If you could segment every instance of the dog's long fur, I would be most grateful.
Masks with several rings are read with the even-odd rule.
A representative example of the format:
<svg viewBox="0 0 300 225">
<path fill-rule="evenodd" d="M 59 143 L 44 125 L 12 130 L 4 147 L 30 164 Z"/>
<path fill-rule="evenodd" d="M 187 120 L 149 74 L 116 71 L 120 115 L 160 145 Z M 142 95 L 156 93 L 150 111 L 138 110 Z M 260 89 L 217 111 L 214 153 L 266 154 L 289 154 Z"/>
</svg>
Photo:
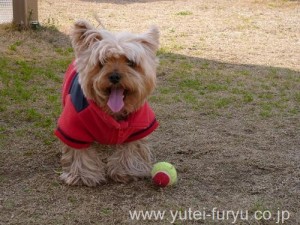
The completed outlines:
<svg viewBox="0 0 300 225">
<path fill-rule="evenodd" d="M 86 98 L 91 99 L 107 113 L 112 116 L 117 120 L 122 120 L 142 106 L 155 87 L 156 81 L 156 69 L 158 62 L 156 54 L 159 44 L 159 32 L 156 27 L 152 27 L 146 33 L 140 34 L 135 34 L 124 32 L 115 34 L 103 29 L 97 29 L 84 20 L 80 20 L 75 23 L 71 37 L 76 59 L 76 68 L 79 73 L 79 82 Z M 63 172 L 60 178 L 68 184 L 73 185 L 83 184 L 89 186 L 94 186 L 106 182 L 106 175 L 118 182 L 127 182 L 149 176 L 151 164 L 151 153 L 146 140 L 144 139 L 116 146 L 114 152 L 108 159 L 107 165 L 101 161 L 101 146 L 80 150 L 74 149 L 64 144 L 62 151 L 62 156 L 61 160 Z M 114 85 L 109 81 L 109 76 L 113 71 L 117 71 L 123 76 L 120 84 L 126 91 L 126 95 L 124 101 L 124 106 L 120 112 L 114 112 L 107 106 L 109 91 Z M 134 62 L 134 67 L 128 65 L 129 62 Z"/>
</svg>

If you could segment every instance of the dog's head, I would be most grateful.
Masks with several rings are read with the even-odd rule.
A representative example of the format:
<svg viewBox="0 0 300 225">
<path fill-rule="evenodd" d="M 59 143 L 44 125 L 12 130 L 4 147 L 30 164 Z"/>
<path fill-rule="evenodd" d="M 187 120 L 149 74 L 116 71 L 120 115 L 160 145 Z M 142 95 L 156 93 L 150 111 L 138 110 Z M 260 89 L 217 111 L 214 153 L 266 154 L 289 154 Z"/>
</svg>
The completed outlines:
<svg viewBox="0 0 300 225">
<path fill-rule="evenodd" d="M 159 30 L 155 27 L 150 28 L 147 32 L 142 34 L 123 33 L 113 33 L 103 29 L 96 29 L 86 21 L 80 20 L 75 23 L 71 37 L 76 56 L 76 67 L 79 73 L 79 82 L 86 97 L 94 101 L 108 113 L 114 115 L 126 115 L 136 110 L 142 106 L 155 87 L 156 81 L 156 69 L 158 62 L 156 54 L 159 44 Z"/>
</svg>

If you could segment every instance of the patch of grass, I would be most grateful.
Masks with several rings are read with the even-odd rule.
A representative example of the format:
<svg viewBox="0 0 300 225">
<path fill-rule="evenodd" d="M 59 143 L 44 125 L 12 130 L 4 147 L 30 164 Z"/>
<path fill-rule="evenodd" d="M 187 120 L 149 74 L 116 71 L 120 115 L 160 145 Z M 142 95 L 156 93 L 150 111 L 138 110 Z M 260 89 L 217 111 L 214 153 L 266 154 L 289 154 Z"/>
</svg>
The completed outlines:
<svg viewBox="0 0 300 225">
<path fill-rule="evenodd" d="M 215 83 L 211 83 L 209 84 L 208 84 L 204 87 L 209 91 L 224 91 L 228 90 L 228 86 L 223 84 Z"/>
<path fill-rule="evenodd" d="M 0 175 L 0 182 L 5 182 L 7 179 L 8 178 L 3 175 Z"/>
<path fill-rule="evenodd" d="M 191 90 L 191 89 L 195 90 L 199 90 L 201 88 L 201 84 L 199 80 L 187 79 L 182 79 L 179 83 L 179 87 L 182 89 L 186 89 Z"/>
<path fill-rule="evenodd" d="M 107 216 L 111 215 L 112 211 L 112 209 L 110 208 L 102 208 L 100 211 L 102 215 Z"/>
<path fill-rule="evenodd" d="M 260 71 L 258 75 L 252 72 L 251 68 L 242 67 L 235 70 L 228 70 L 225 64 L 215 65 L 209 61 L 203 60 L 196 63 L 192 60 L 172 54 L 167 48 L 162 48 L 159 53 L 163 63 L 160 66 L 159 70 L 169 71 L 163 75 L 167 81 L 166 85 L 162 87 L 158 86 L 159 93 L 163 96 L 158 96 L 154 97 L 154 101 L 161 101 L 170 104 L 180 102 L 190 106 L 196 110 L 200 108 L 205 109 L 216 114 L 221 113 L 225 116 L 225 112 L 237 107 L 242 110 L 246 105 L 251 106 L 251 112 L 248 116 L 258 116 L 263 119 L 285 115 L 296 115 L 299 111 L 296 105 L 299 100 L 299 94 L 291 91 L 296 89 L 298 81 L 294 81 L 297 77 L 297 73 L 292 71 L 275 68 L 266 68 Z"/>
<path fill-rule="evenodd" d="M 15 201 L 10 199 L 8 199 L 4 201 L 3 206 L 5 209 L 9 209 L 10 210 L 14 209 L 14 208 L 16 205 Z"/>
<path fill-rule="evenodd" d="M 261 105 L 261 109 L 260 116 L 264 118 L 268 118 L 272 116 L 273 115 L 272 112 L 272 105 L 269 103 L 262 103 Z"/>
<path fill-rule="evenodd" d="M 186 60 L 182 62 L 181 62 L 179 66 L 180 66 L 181 69 L 187 71 L 185 72 L 189 72 L 193 69 L 194 65 Z"/>
<path fill-rule="evenodd" d="M 58 31 L 58 21 L 52 17 L 47 18 L 47 21 L 44 22 L 44 26 L 40 28 L 42 29 L 56 31 Z"/>
<path fill-rule="evenodd" d="M 203 62 L 200 67 L 202 69 L 209 69 L 210 63 L 208 62 Z"/>
<path fill-rule="evenodd" d="M 0 112 L 5 112 L 7 109 L 7 107 L 3 105 L 1 105 L 0 106 Z M 3 100 L 2 104 L 5 102 Z M 0 104 L 1 104 L 1 103 L 0 102 Z"/>
<path fill-rule="evenodd" d="M 191 15 L 194 14 L 190 11 L 181 11 L 177 13 L 176 14 L 176 15 L 185 16 Z"/>
<path fill-rule="evenodd" d="M 185 49 L 183 48 L 185 47 L 180 44 L 176 44 L 178 43 L 174 44 L 171 44 L 167 47 L 171 50 L 169 51 L 177 51 Z"/>
<path fill-rule="evenodd" d="M 61 184 L 59 182 L 55 181 L 54 181 L 51 183 L 52 187 L 59 187 Z"/>
<path fill-rule="evenodd" d="M 251 72 L 249 70 L 243 69 L 245 70 L 241 70 L 237 71 L 237 74 L 243 76 L 250 76 Z"/>
<path fill-rule="evenodd" d="M 46 146 L 51 146 L 55 143 L 57 142 L 57 138 L 50 134 L 54 133 L 52 132 L 48 132 L 50 133 L 46 133 L 48 134 L 42 138 L 43 144 Z"/>
<path fill-rule="evenodd" d="M 47 99 L 49 103 L 57 103 L 59 100 L 59 96 L 57 95 L 49 94 L 48 96 L 47 94 Z"/>
<path fill-rule="evenodd" d="M 18 46 L 20 46 L 23 42 L 19 40 L 9 46 L 8 49 L 12 51 L 16 51 Z"/>
<path fill-rule="evenodd" d="M 265 100 L 269 100 L 274 99 L 275 95 L 274 97 L 274 93 L 270 92 L 264 92 L 259 94 L 258 93 L 258 98 L 265 99 Z"/>
<path fill-rule="evenodd" d="M 43 71 L 43 75 L 49 79 L 55 82 L 57 82 L 61 81 L 61 77 L 58 76 L 57 72 L 56 72 L 52 70 L 45 70 L 47 71 Z"/>
<path fill-rule="evenodd" d="M 26 118 L 25 116 L 26 121 L 31 122 L 37 121 L 41 119 L 42 118 L 42 114 L 41 114 L 34 109 L 32 108 L 30 108 L 26 110 Z"/>
<path fill-rule="evenodd" d="M 294 98 L 296 102 L 300 104 L 300 91 L 294 93 Z"/>
<path fill-rule="evenodd" d="M 167 48 L 163 47 L 159 48 L 157 52 L 157 56 L 167 56 L 167 54 L 171 54 L 170 53 Z"/>
<path fill-rule="evenodd" d="M 296 107 L 295 108 L 289 109 L 288 112 L 290 115 L 295 115 L 300 114 L 300 109 Z"/>
<path fill-rule="evenodd" d="M 253 18 L 249 17 L 239 15 L 238 18 L 240 22 L 240 23 L 237 27 L 238 30 L 242 30 L 249 29 L 254 30 L 252 29 L 256 29 L 260 28 L 256 25 L 255 24 L 252 19 Z"/>
<path fill-rule="evenodd" d="M 32 188 L 26 187 L 23 189 L 23 193 L 24 192 L 27 194 L 32 192 L 34 190 L 30 189 Z"/>
<path fill-rule="evenodd" d="M 22 154 L 25 156 L 30 157 L 35 154 L 35 151 L 33 149 L 29 149 L 27 150 Z"/>
<path fill-rule="evenodd" d="M 172 92 L 171 88 L 167 87 L 163 87 L 159 89 L 160 93 L 166 95 L 171 94 L 169 93 L 173 93 Z"/>
<path fill-rule="evenodd" d="M 260 112 L 260 116 L 263 118 L 269 118 L 273 115 L 272 114 L 270 110 L 263 110 Z"/>
<path fill-rule="evenodd" d="M 35 123 L 35 126 L 43 128 L 47 128 L 51 127 L 51 126 L 54 122 L 51 118 L 47 117 L 44 116 L 44 117 Z"/>
<path fill-rule="evenodd" d="M 229 106 L 234 100 L 232 98 L 226 97 L 222 97 L 224 98 L 217 99 L 215 102 L 216 107 L 219 108 L 223 108 Z"/>
<path fill-rule="evenodd" d="M 0 127 L 0 132 L 2 132 L 6 130 L 5 127 L 1 126 Z"/>
<path fill-rule="evenodd" d="M 37 33 L 45 35 L 42 30 L 37 32 L 28 32 L 28 36 L 37 39 L 38 45 L 34 45 L 30 43 L 25 43 L 27 39 L 22 42 L 17 42 L 7 48 L 19 50 L 23 53 L 19 55 L 0 55 L 0 109 L 2 118 L 7 122 L 7 126 L 13 126 L 13 132 L 0 131 L 1 149 L 8 145 L 11 138 L 26 142 L 33 138 L 44 146 L 51 146 L 57 141 L 52 133 L 61 110 L 60 97 L 60 88 L 62 84 L 63 74 L 73 57 L 73 51 L 70 46 L 58 47 L 53 47 L 53 53 L 50 53 L 51 57 L 40 59 L 34 55 L 44 51 L 42 42 L 49 39 L 41 40 Z M 30 51 L 30 55 L 23 56 L 24 51 L 30 46 L 34 46 L 37 51 Z M 28 149 L 23 155 L 29 157 L 34 153 Z M 56 57 L 52 56 L 56 53 Z"/>
<path fill-rule="evenodd" d="M 30 99 L 32 96 L 31 90 L 24 87 L 24 83 L 18 80 L 15 80 L 15 89 L 10 89 L 8 90 L 12 97 L 14 97 L 14 100 L 18 102 L 26 101 Z"/>
<path fill-rule="evenodd" d="M 267 210 L 269 210 L 267 206 L 266 206 L 262 200 L 258 200 L 252 205 L 254 206 L 250 207 L 250 212 L 253 212 L 251 213 L 259 211 L 264 212 Z"/>
<path fill-rule="evenodd" d="M 58 47 L 56 49 L 55 47 L 55 52 L 56 52 L 61 55 L 64 56 L 68 56 L 73 53 L 73 48 L 69 47 L 66 48 Z"/>
<path fill-rule="evenodd" d="M 19 74 L 16 74 L 20 76 L 21 77 L 17 77 L 21 80 L 26 82 L 32 79 L 34 71 L 34 69 L 32 65 L 32 63 L 27 62 L 24 60 L 19 60 L 15 63 L 17 64 L 19 68 L 18 67 Z"/>
<path fill-rule="evenodd" d="M 51 69 L 52 67 L 53 71 L 57 71 L 57 70 L 62 72 L 64 73 L 68 66 L 71 62 L 73 58 L 73 55 L 69 55 L 69 57 L 64 57 L 59 59 L 53 60 L 52 59 L 50 63 L 51 65 Z"/>
<path fill-rule="evenodd" d="M 68 196 L 67 198 L 70 203 L 74 204 L 78 202 L 78 199 L 74 196 Z"/>
<path fill-rule="evenodd" d="M 254 98 L 253 94 L 249 93 L 245 93 L 244 95 L 243 93 L 243 101 L 244 103 L 248 103 L 253 102 Z"/>
<path fill-rule="evenodd" d="M 198 102 L 197 97 L 192 93 L 186 93 L 183 95 L 185 102 L 186 102 L 190 104 L 195 106 Z"/>
<path fill-rule="evenodd" d="M 175 29 L 173 28 L 172 28 L 168 31 L 171 33 L 175 33 Z"/>
</svg>

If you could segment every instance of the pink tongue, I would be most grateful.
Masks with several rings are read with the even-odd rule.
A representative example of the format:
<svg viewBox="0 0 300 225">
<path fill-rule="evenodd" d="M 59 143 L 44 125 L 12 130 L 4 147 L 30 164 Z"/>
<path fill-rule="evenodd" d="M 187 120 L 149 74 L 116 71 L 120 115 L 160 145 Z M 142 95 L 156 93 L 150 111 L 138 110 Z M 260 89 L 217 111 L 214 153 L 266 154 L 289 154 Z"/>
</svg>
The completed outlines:
<svg viewBox="0 0 300 225">
<path fill-rule="evenodd" d="M 123 96 L 124 90 L 123 88 L 112 88 L 111 91 L 108 102 L 107 104 L 112 111 L 116 113 L 117 112 L 118 112 L 122 109 L 124 105 L 124 100 L 123 102 L 124 94 Z"/>
</svg>

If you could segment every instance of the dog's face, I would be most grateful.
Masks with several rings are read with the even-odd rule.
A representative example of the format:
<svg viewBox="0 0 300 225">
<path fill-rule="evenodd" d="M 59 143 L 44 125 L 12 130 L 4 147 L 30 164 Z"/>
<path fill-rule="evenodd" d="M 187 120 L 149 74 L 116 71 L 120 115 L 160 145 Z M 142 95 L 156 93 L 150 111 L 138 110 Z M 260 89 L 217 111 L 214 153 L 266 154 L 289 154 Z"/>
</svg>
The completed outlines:
<svg viewBox="0 0 300 225">
<path fill-rule="evenodd" d="M 158 61 L 156 57 L 156 51 L 159 45 L 159 33 L 158 29 L 154 27 L 144 34 L 118 33 L 114 34 L 104 29 L 96 29 L 87 22 L 83 20 L 76 22 L 71 37 L 76 56 L 76 67 L 79 73 L 79 79 L 83 92 L 87 98 L 93 100 L 108 113 L 114 115 L 126 115 L 136 110 L 142 106 L 155 87 L 156 79 L 156 69 Z"/>
</svg>

